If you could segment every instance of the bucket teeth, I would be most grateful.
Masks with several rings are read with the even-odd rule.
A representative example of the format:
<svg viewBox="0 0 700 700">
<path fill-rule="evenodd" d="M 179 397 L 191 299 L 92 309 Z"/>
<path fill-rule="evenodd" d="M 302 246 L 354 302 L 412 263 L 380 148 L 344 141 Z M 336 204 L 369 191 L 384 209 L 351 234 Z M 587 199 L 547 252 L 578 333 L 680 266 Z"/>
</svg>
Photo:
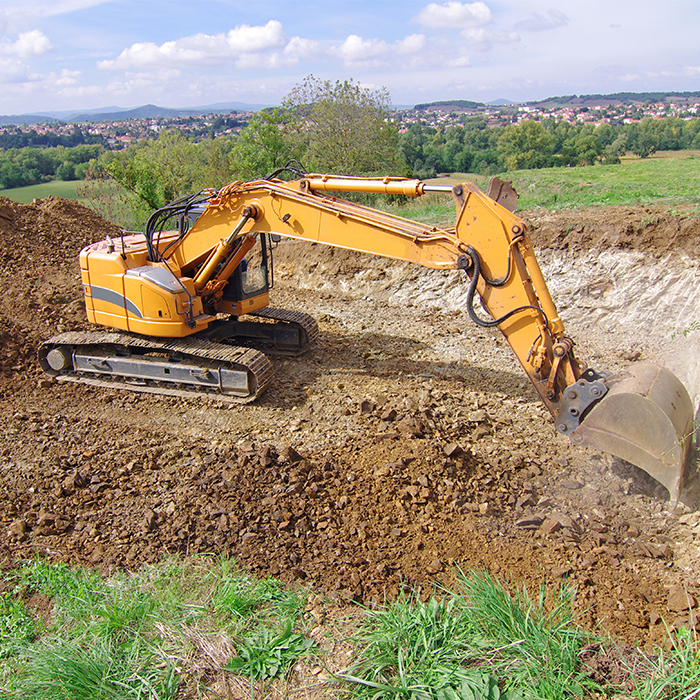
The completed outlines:
<svg viewBox="0 0 700 700">
<path fill-rule="evenodd" d="M 674 505 L 678 502 L 689 457 L 692 440 L 694 411 L 688 392 L 678 378 L 665 368 L 650 364 L 638 364 L 621 373 L 604 379 L 609 389 L 606 396 L 591 408 L 571 437 L 575 444 L 590 446 L 621 458 L 641 468 L 668 489 L 671 501 Z"/>
</svg>

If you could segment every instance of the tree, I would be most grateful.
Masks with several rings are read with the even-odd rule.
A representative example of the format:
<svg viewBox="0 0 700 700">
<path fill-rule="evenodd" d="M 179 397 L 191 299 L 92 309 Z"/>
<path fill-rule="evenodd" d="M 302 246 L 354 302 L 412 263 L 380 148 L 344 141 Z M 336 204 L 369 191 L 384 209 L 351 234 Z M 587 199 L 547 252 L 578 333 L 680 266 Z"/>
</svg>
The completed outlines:
<svg viewBox="0 0 700 700">
<path fill-rule="evenodd" d="M 310 75 L 300 84 L 294 87 L 284 100 L 283 106 L 290 114 L 290 128 L 286 135 L 293 145 L 292 149 L 303 155 L 303 164 L 314 171 L 358 175 L 404 173 L 406 166 L 399 144 L 398 130 L 390 117 L 390 101 L 388 92 L 385 88 L 373 90 L 362 86 L 352 80 L 331 82 L 322 80 Z"/>
<path fill-rule="evenodd" d="M 140 201 L 152 209 L 156 209 L 181 196 L 203 188 L 221 186 L 230 180 L 226 155 L 226 142 L 220 139 L 205 141 L 196 145 L 174 130 L 162 132 L 156 140 L 141 142 L 123 151 L 106 155 L 104 166 L 110 176 Z"/>
<path fill-rule="evenodd" d="M 498 150 L 502 153 L 508 167 L 512 170 L 547 167 L 551 165 L 555 139 L 546 129 L 544 125 L 539 122 L 529 120 L 523 122 L 519 125 L 510 125 L 505 128 L 498 142 Z"/>
<path fill-rule="evenodd" d="M 229 166 L 233 177 L 243 180 L 249 180 L 264 177 L 282 166 L 292 158 L 301 159 L 303 150 L 299 144 L 289 137 L 291 118 L 290 111 L 278 108 L 257 113 L 251 119 L 247 127 L 242 130 L 229 155 Z"/>
</svg>

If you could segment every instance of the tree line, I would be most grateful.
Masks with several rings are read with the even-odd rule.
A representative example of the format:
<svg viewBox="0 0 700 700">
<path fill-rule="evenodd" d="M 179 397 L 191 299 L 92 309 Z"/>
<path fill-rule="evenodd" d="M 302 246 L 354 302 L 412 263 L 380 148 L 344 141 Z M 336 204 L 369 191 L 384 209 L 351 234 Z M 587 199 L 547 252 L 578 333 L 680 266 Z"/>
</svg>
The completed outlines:
<svg viewBox="0 0 700 700">
<path fill-rule="evenodd" d="M 43 148 L 32 147 L 0 149 L 0 189 L 7 189 L 32 185 L 53 180 L 82 180 L 90 167 L 104 152 L 104 148 L 99 144 L 91 145 L 84 144 L 70 148 L 62 146 Z"/>
<path fill-rule="evenodd" d="M 462 125 L 437 128 L 414 124 L 401 136 L 402 151 L 409 167 L 420 177 L 433 177 L 439 172 L 474 172 L 487 175 L 509 170 L 619 163 L 621 155 L 630 152 L 641 157 L 646 157 L 659 150 L 700 149 L 700 118 L 685 120 L 675 117 L 657 119 L 645 118 L 638 122 L 617 125 L 609 124 L 573 123 L 546 118 L 540 121 L 531 120 L 505 126 L 489 126 L 483 117 L 466 117 Z"/>
</svg>

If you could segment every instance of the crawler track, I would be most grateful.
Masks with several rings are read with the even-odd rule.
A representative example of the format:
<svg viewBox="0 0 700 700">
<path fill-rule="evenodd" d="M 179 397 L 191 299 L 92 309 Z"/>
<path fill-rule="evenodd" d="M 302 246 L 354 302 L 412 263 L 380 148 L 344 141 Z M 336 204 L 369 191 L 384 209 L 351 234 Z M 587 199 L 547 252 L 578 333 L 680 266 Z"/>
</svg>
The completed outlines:
<svg viewBox="0 0 700 700">
<path fill-rule="evenodd" d="M 303 352 L 312 344 L 317 340 L 319 333 L 318 325 L 314 317 L 302 312 L 290 310 L 267 307 L 249 315 L 274 321 L 276 325 L 288 327 L 289 328 L 298 329 L 300 336 L 300 348 L 295 354 Z"/>
<path fill-rule="evenodd" d="M 318 337 L 319 332 L 316 320 L 311 316 L 302 312 L 268 307 L 241 317 L 214 321 L 207 330 L 200 332 L 199 337 L 215 343 L 229 344 L 254 348 L 270 355 L 297 356 L 303 354 Z"/>
<path fill-rule="evenodd" d="M 204 396 L 221 401 L 237 403 L 249 403 L 263 392 L 272 378 L 272 365 L 265 355 L 257 350 L 216 343 L 196 338 L 174 339 L 158 339 L 146 338 L 122 332 L 90 331 L 86 332 L 70 332 L 55 336 L 42 344 L 39 350 L 39 359 L 42 369 L 48 374 L 58 380 L 172 396 L 200 398 Z"/>
</svg>

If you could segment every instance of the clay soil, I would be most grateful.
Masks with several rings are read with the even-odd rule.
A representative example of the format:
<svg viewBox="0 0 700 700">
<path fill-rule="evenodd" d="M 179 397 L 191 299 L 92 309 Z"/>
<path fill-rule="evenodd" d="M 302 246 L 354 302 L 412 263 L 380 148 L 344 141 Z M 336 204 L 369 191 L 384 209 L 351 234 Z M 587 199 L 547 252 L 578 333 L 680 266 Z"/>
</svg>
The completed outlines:
<svg viewBox="0 0 700 700">
<path fill-rule="evenodd" d="M 0 198 L 0 436 L 0 558 L 7 563 L 34 556 L 110 570 L 159 561 L 168 553 L 229 553 L 253 573 L 304 585 L 325 598 L 375 605 L 405 586 L 430 590 L 432 582 L 449 582 L 456 568 L 484 570 L 531 590 L 565 581 L 577 587 L 576 606 L 581 625 L 620 641 L 649 648 L 666 640 L 666 627 L 693 626 L 700 592 L 699 519 L 694 505 L 670 508 L 662 489 L 637 469 L 602 454 L 575 448 L 554 432 L 552 419 L 540 404 L 499 333 L 474 327 L 455 301 L 460 279 L 337 250 L 299 243 L 283 243 L 275 252 L 276 269 L 273 305 L 313 313 L 322 329 L 319 343 L 300 358 L 276 359 L 276 382 L 255 404 L 243 407 L 106 390 L 49 381 L 36 365 L 37 344 L 62 330 L 86 328 L 78 270 L 78 251 L 87 243 L 118 232 L 80 205 L 51 198 L 23 206 Z M 564 256 L 574 260 L 583 251 L 637 252 L 654 259 L 670 255 L 691 262 L 698 258 L 699 219 L 655 209 L 617 208 L 571 214 L 529 213 L 533 241 L 545 258 Z M 601 344 L 594 325 L 569 328 L 580 346 L 612 370 L 638 360 L 655 360 L 656 345 L 622 338 L 618 347 Z"/>
</svg>

